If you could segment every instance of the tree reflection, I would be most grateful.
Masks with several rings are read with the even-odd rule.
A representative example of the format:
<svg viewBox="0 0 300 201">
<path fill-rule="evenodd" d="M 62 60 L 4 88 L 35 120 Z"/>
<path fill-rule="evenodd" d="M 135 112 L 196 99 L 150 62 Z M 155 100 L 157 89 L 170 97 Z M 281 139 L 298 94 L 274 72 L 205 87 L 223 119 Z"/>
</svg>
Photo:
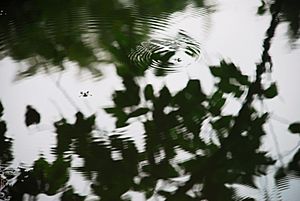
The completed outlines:
<svg viewBox="0 0 300 201">
<path fill-rule="evenodd" d="M 2 119 L 4 109 L 2 104 L 0 100 L 0 165 L 7 165 L 9 162 L 13 160 L 13 156 L 11 151 L 12 145 L 12 139 L 5 136 L 6 131 L 7 131 L 6 123 Z"/>
<path fill-rule="evenodd" d="M 280 12 L 280 19 L 283 21 L 287 22 L 289 25 L 288 29 L 289 34 L 288 34 L 291 39 L 291 42 L 296 42 L 296 41 L 299 37 L 300 8 L 300 2 L 295 0 L 278 0 L 274 2 L 280 2 L 280 7 L 281 5 Z M 274 5 L 272 2 L 265 0 L 261 0 L 261 5 L 258 9 L 258 14 L 263 15 L 268 9 L 268 5 L 270 8 L 271 13 L 275 11 L 276 13 L 277 8 L 274 8 L 275 3 Z"/>
<path fill-rule="evenodd" d="M 299 30 L 300 26 L 300 3 L 299 1 L 289 0 L 285 0 L 287 1 L 283 1 L 282 12 L 282 18 L 289 23 L 289 34 L 291 38 L 295 40 L 299 38 L 300 34 Z"/>
<path fill-rule="evenodd" d="M 187 5 L 187 1 L 180 1 L 173 3 L 163 0 L 153 2 L 143 1 L 137 1 L 134 7 L 129 6 L 119 1 L 97 1 L 93 0 L 79 1 L 70 0 L 62 2 L 57 0 L 47 1 L 26 0 L 22 1 L 3 1 L 4 7 L 8 15 L 1 17 L 0 22 L 0 35 L 1 53 L 5 56 L 9 56 L 19 62 L 25 61 L 30 66 L 19 71 L 21 76 L 30 76 L 40 72 L 51 72 L 54 70 L 64 70 L 66 61 L 74 62 L 82 69 L 86 69 L 97 76 L 102 75 L 98 64 L 105 63 L 113 63 L 122 68 L 129 68 L 136 75 L 142 75 L 147 66 L 139 67 L 135 66 L 128 58 L 129 53 L 139 44 L 147 39 L 152 26 L 163 28 L 163 23 L 159 23 L 166 17 L 166 9 L 169 13 L 184 9 Z M 145 13 L 151 23 L 140 22 L 144 17 Z M 195 5 L 203 6 L 202 0 L 196 0 Z M 157 25 L 151 19 L 159 21 Z"/>
<path fill-rule="evenodd" d="M 265 152 L 259 151 L 261 137 L 265 134 L 263 127 L 269 114 L 261 114 L 249 103 L 236 115 L 224 116 L 221 111 L 227 98 L 226 94 L 234 94 L 239 98 L 248 91 L 251 84 L 247 77 L 240 72 L 234 65 L 222 62 L 221 66 L 210 68 L 214 75 L 227 76 L 232 80 L 236 78 L 236 82 L 227 83 L 225 78 L 220 79 L 223 83 L 218 83 L 216 92 L 210 96 L 203 93 L 199 80 L 190 80 L 184 89 L 173 96 L 165 86 L 156 97 L 151 85 L 145 86 L 144 97 L 151 107 L 140 107 L 132 112 L 129 108 L 134 106 L 119 105 L 127 100 L 115 101 L 116 108 L 110 108 L 106 110 L 118 118 L 115 126 L 120 126 L 118 120 L 123 119 L 125 124 L 128 119 L 143 115 L 147 120 L 143 122 L 145 131 L 144 135 L 146 140 L 144 156 L 143 163 L 141 170 L 147 176 L 141 178 L 141 185 L 144 179 L 152 181 L 146 189 L 152 189 L 152 193 L 146 192 L 151 196 L 158 180 L 162 179 L 167 181 L 178 176 L 190 175 L 190 179 L 182 185 L 177 187 L 175 193 L 164 190 L 157 192 L 169 200 L 190 200 L 194 199 L 223 200 L 231 200 L 234 191 L 226 185 L 237 183 L 254 186 L 253 176 L 264 174 L 267 166 L 273 164 L 273 160 L 265 156 Z M 176 163 L 175 157 L 181 150 L 190 153 L 190 159 L 182 163 Z M 200 195 L 189 196 L 185 193 L 191 190 L 196 184 L 201 185 Z M 198 134 L 213 135 L 209 143 L 204 142 Z M 211 126 L 212 130 L 208 133 L 203 133 L 202 126 Z M 210 125 L 204 125 L 206 121 Z"/>
<path fill-rule="evenodd" d="M 43 9 L 39 15 L 31 16 L 34 23 L 25 30 L 15 33 L 10 29 L 6 32 L 18 42 L 30 30 L 33 34 L 30 40 L 8 45 L 7 54 L 19 61 L 27 59 L 36 63 L 23 74 L 28 75 L 36 73 L 42 63 L 47 71 L 47 63 L 51 66 L 55 65 L 63 68 L 64 60 L 76 61 L 79 66 L 86 67 L 93 71 L 98 69 L 89 68 L 92 62 L 101 62 L 90 42 L 85 43 L 82 39 L 87 30 L 79 27 L 86 25 L 80 20 L 80 11 L 87 9 L 89 14 L 106 20 L 111 27 L 97 24 L 95 43 L 109 53 L 118 68 L 118 73 L 123 81 L 124 89 L 115 91 L 112 97 L 113 107 L 103 109 L 115 118 L 116 129 L 126 127 L 133 121 L 138 119 L 143 126 L 144 150 L 138 151 L 134 140 L 121 134 L 112 133 L 101 137 L 96 135 L 95 115 L 86 117 L 80 112 L 76 112 L 74 124 L 62 119 L 54 124 L 57 141 L 53 151 L 57 159 L 51 164 L 42 156 L 36 160 L 31 171 L 21 171 L 16 183 L 11 187 L 12 200 L 21 200 L 25 193 L 35 196 L 40 193 L 51 195 L 64 190 L 61 200 L 84 200 L 84 196 L 77 195 L 73 188 L 67 185 L 71 169 L 81 173 L 91 184 L 91 189 L 101 200 L 108 201 L 126 200 L 123 195 L 130 191 L 142 192 L 148 198 L 155 196 L 163 198 L 168 201 L 208 200 L 213 201 L 234 200 L 236 194 L 232 184 L 239 184 L 256 187 L 254 178 L 265 174 L 268 167 L 276 162 L 261 149 L 261 138 L 266 135 L 264 128 L 270 114 L 260 112 L 255 106 L 255 101 L 274 98 L 278 93 L 275 83 L 263 83 L 262 77 L 272 71 L 272 60 L 269 51 L 275 30 L 279 23 L 280 10 L 283 6 L 281 1 L 276 1 L 272 6 L 272 19 L 264 41 L 261 61 L 257 66 L 255 79 L 251 81 L 249 77 L 243 74 L 235 64 L 223 61 L 217 66 L 210 66 L 210 72 L 215 78 L 215 91 L 211 94 L 203 93 L 200 80 L 190 79 L 182 90 L 172 94 L 165 85 L 156 93 L 150 83 L 143 88 L 138 85 L 136 77 L 141 76 L 145 69 L 136 67 L 128 58 L 131 49 L 137 46 L 147 36 L 133 32 L 136 16 L 131 15 L 133 7 L 124 7 L 119 1 L 64 1 L 66 7 L 73 7 L 79 15 L 79 20 L 71 21 L 72 13 L 65 12 L 56 0 L 48 9 L 46 1 L 30 5 L 28 10 L 34 10 L 38 7 Z M 179 1 L 168 7 L 168 1 L 138 1 L 135 13 L 138 17 L 144 13 L 152 12 L 159 16 L 166 8 L 172 11 L 183 9 L 186 1 Z M 1 164 L 13 160 L 10 151 L 11 141 L 4 136 L 6 129 L 5 123 L 0 121 Z M 276 179 L 279 180 L 291 171 L 299 171 L 299 153 L 297 152 L 287 168 L 279 169 Z M 242 104 L 237 114 L 225 114 L 224 109 L 226 102 L 235 99 Z M 73 155 L 82 159 L 82 163 L 78 168 L 71 165 Z M 289 131 L 297 133 L 299 124 L 292 124 Z M 66 27 L 61 23 L 60 18 L 71 20 Z M 186 160 L 177 160 L 182 153 L 187 155 Z M 31 45 L 33 39 L 44 45 Z M 3 107 L 0 103 L 0 113 L 2 118 Z M 164 184 L 161 188 L 159 182 Z M 201 5 L 201 1 L 196 1 Z"/>
<path fill-rule="evenodd" d="M 133 141 L 120 135 L 110 135 L 105 138 L 95 138 L 92 134 L 95 123 L 95 116 L 85 118 L 82 113 L 77 112 L 75 124 L 71 124 L 63 120 L 55 123 L 58 143 L 55 149 L 58 159 L 57 164 L 63 164 L 61 159 L 69 154 L 79 155 L 83 160 L 83 166 L 76 169 L 85 175 L 92 183 L 92 190 L 103 200 L 122 200 L 122 195 L 132 189 L 138 191 L 144 192 L 147 197 L 160 195 L 169 200 L 197 200 L 201 199 L 216 200 L 232 200 L 234 192 L 230 184 L 239 183 L 255 187 L 254 177 L 265 173 L 267 166 L 275 163 L 272 159 L 265 156 L 266 152 L 258 151 L 261 143 L 260 138 L 265 134 L 263 127 L 269 114 L 260 114 L 248 100 L 237 115 L 224 116 L 222 110 L 228 94 L 234 94 L 238 98 L 242 99 L 252 85 L 247 76 L 243 75 L 234 64 L 222 62 L 220 67 L 210 67 L 213 74 L 221 76 L 229 76 L 237 81 L 219 86 L 220 82 L 216 83 L 218 87 L 214 94 L 208 95 L 201 91 L 200 80 L 190 80 L 185 88 L 172 96 L 167 87 L 162 88 L 156 95 L 151 85 L 147 85 L 142 91 L 132 78 L 127 77 L 124 81 L 126 89 L 122 91 L 117 91 L 114 97 L 115 107 L 105 109 L 116 117 L 116 127 L 124 127 L 130 119 L 144 116 L 145 152 L 138 152 Z M 46 182 L 51 186 L 51 176 L 47 177 L 47 172 L 51 173 L 51 169 L 47 171 L 49 164 L 40 158 L 35 164 L 33 171 L 39 180 Z M 159 180 L 175 186 L 177 190 L 172 192 L 166 189 L 155 190 Z M 188 160 L 179 163 L 175 158 L 180 152 L 187 152 L 190 156 Z M 171 179 L 190 174 L 188 181 L 175 184 Z M 58 180 L 62 182 L 54 185 L 53 190 L 47 190 L 48 194 L 59 188 L 65 180 Z M 192 195 L 186 193 L 193 189 L 196 185 L 201 185 L 200 189 Z M 213 135 L 208 143 L 203 140 L 201 134 L 209 135 Z M 208 134 L 202 130 L 203 126 L 211 126 L 211 130 Z M 58 169 L 60 173 L 65 172 L 67 166 L 62 165 L 62 169 Z M 146 100 L 146 104 L 141 108 L 141 100 Z M 131 100 L 126 97 L 139 97 L 141 98 Z M 53 162 L 54 173 L 56 166 Z"/>
</svg>

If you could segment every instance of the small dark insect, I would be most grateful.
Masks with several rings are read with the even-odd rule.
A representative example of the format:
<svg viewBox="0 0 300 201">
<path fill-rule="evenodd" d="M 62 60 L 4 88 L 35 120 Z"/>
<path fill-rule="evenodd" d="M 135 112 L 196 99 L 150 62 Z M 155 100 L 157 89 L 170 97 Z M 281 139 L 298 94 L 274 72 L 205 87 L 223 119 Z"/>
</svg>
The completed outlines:
<svg viewBox="0 0 300 201">
<path fill-rule="evenodd" d="M 85 97 L 92 96 L 92 93 L 91 95 L 89 91 L 84 92 L 82 91 L 81 90 L 79 98 L 80 97 Z"/>
<path fill-rule="evenodd" d="M 179 58 L 176 58 L 175 61 L 179 62 L 183 61 Z"/>
<path fill-rule="evenodd" d="M 33 107 L 29 105 L 25 108 L 28 108 L 26 109 L 25 118 L 25 123 L 27 127 L 33 124 L 37 124 L 40 123 L 40 114 L 33 108 L 31 108 Z"/>
</svg>

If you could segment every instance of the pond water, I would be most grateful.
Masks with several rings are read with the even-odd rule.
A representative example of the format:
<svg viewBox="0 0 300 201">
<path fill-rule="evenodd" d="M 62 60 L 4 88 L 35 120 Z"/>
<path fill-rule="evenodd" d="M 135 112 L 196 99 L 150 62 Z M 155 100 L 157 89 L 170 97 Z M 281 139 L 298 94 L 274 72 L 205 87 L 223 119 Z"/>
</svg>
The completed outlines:
<svg viewBox="0 0 300 201">
<path fill-rule="evenodd" d="M 93 200 L 115 201 L 120 200 L 165 200 L 169 201 L 202 200 L 216 201 L 233 200 L 274 200 L 297 201 L 300 195 L 300 94 L 297 86 L 300 86 L 300 50 L 299 46 L 300 4 L 297 0 L 243 0 L 181 0 L 172 2 L 165 0 L 82 0 L 50 1 L 24 0 L 2 1 L 0 6 L 0 200 L 60 200 L 64 201 Z"/>
</svg>

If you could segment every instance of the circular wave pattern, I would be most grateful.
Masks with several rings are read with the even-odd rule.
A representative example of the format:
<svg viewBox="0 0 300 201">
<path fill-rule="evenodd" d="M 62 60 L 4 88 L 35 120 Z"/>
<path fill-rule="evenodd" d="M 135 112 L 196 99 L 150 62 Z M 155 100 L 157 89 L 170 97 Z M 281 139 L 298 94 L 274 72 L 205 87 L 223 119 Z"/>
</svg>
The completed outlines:
<svg viewBox="0 0 300 201">
<path fill-rule="evenodd" d="M 181 69 L 190 65 L 198 60 L 201 54 L 200 48 L 200 44 L 192 38 L 183 32 L 179 32 L 178 36 L 173 39 L 169 39 L 165 38 L 146 41 L 137 46 L 129 55 L 130 60 L 137 65 L 144 68 L 151 68 L 160 69 L 169 72 L 175 72 Z"/>
</svg>

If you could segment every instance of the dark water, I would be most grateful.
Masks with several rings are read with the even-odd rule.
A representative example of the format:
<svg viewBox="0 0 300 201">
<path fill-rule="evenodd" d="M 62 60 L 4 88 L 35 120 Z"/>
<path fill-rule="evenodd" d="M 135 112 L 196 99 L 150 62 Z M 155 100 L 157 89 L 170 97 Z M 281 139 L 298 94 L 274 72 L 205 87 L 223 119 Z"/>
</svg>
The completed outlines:
<svg viewBox="0 0 300 201">
<path fill-rule="evenodd" d="M 240 200 L 282 200 L 295 201 L 299 200 L 300 176 L 300 125 L 299 94 L 297 87 L 300 83 L 298 78 L 300 57 L 299 40 L 300 6 L 297 0 L 257 1 L 210 1 L 194 0 L 190 1 L 144 0 L 136 1 L 80 0 L 53 1 L 21 0 L 5 1 L 0 2 L 0 72 L 0 200 L 57 200 L 68 201 L 91 200 L 116 201 L 120 200 L 215 201 Z"/>
</svg>

